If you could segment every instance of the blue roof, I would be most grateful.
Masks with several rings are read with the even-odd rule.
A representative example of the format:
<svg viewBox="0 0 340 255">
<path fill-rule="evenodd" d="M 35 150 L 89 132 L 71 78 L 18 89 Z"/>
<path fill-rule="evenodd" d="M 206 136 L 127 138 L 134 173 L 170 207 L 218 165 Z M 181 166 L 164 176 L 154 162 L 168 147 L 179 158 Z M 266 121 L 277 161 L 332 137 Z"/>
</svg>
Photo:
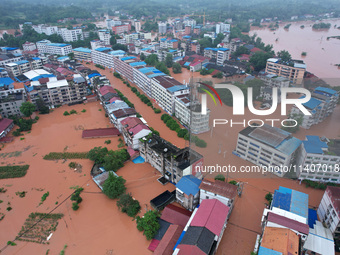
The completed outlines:
<svg viewBox="0 0 340 255">
<path fill-rule="evenodd" d="M 310 209 L 309 207 L 308 212 L 308 224 L 310 228 L 314 228 L 314 224 L 316 223 L 317 219 L 317 211 L 313 209 Z"/>
<path fill-rule="evenodd" d="M 315 92 L 323 92 L 328 94 L 333 95 L 337 93 L 338 92 L 334 90 L 329 88 L 321 87 L 317 87 L 315 90 Z"/>
<path fill-rule="evenodd" d="M 69 59 L 68 58 L 70 57 L 66 56 L 60 56 L 62 57 L 58 57 L 57 60 Z"/>
<path fill-rule="evenodd" d="M 41 58 L 37 57 L 32 57 L 33 60 L 41 60 Z"/>
<path fill-rule="evenodd" d="M 308 217 L 308 198 L 309 200 L 308 194 L 303 193 L 298 191 L 283 187 L 280 186 L 278 190 L 275 190 L 274 196 L 273 198 L 272 207 L 276 207 L 281 209 L 301 216 L 307 219 Z"/>
<path fill-rule="evenodd" d="M 205 50 L 222 51 L 227 51 L 230 49 L 228 48 L 224 48 L 220 47 L 222 48 L 205 48 Z"/>
<path fill-rule="evenodd" d="M 162 76 L 167 75 L 161 72 L 157 73 L 159 72 L 154 72 L 154 73 L 147 76 L 147 77 L 151 79 L 151 78 L 159 76 Z"/>
<path fill-rule="evenodd" d="M 181 90 L 187 89 L 188 87 L 184 85 L 177 85 L 173 86 L 166 89 L 171 92 L 175 92 Z"/>
<path fill-rule="evenodd" d="M 170 42 L 175 42 L 179 41 L 175 39 L 171 39 L 171 40 L 168 41 Z"/>
<path fill-rule="evenodd" d="M 137 58 L 133 56 L 129 56 L 121 58 L 122 61 L 129 60 Z"/>
<path fill-rule="evenodd" d="M 164 38 L 161 38 L 160 41 L 166 41 L 168 39 Z"/>
<path fill-rule="evenodd" d="M 55 75 L 51 74 L 44 74 L 37 76 L 31 79 L 31 81 L 36 81 L 42 78 L 46 78 L 55 77 Z"/>
<path fill-rule="evenodd" d="M 112 55 L 124 55 L 127 53 L 125 51 L 121 50 L 113 50 L 115 51 L 110 51 L 109 54 Z"/>
<path fill-rule="evenodd" d="M 170 49 L 169 52 L 176 52 L 178 51 L 174 49 Z"/>
<path fill-rule="evenodd" d="M 6 86 L 11 84 L 15 82 L 10 78 L 8 77 L 3 77 L 5 78 L 0 78 L 0 85 L 1 87 L 6 85 Z"/>
<path fill-rule="evenodd" d="M 2 48 L 8 51 L 20 49 L 17 47 L 4 47 Z"/>
<path fill-rule="evenodd" d="M 111 50 L 111 48 L 107 47 L 99 47 L 101 48 L 97 48 L 94 50 L 102 52 L 107 50 Z"/>
<path fill-rule="evenodd" d="M 262 246 L 261 245 L 257 254 L 260 255 L 283 255 L 282 253 L 271 249 L 266 248 Z"/>
<path fill-rule="evenodd" d="M 323 152 L 322 148 L 323 148 L 327 149 L 328 147 L 327 143 L 320 140 L 319 136 L 315 136 L 310 135 L 306 136 L 307 140 L 302 142 L 307 153 L 319 154 L 323 154 Z"/>
<path fill-rule="evenodd" d="M 13 63 L 20 65 L 21 64 L 29 63 L 30 62 L 26 60 L 23 60 L 19 61 Z"/>
<path fill-rule="evenodd" d="M 190 39 L 192 37 L 190 36 L 186 35 L 188 36 L 183 36 L 182 38 L 186 39 Z"/>
<path fill-rule="evenodd" d="M 217 50 L 222 51 L 228 51 L 229 49 L 230 48 L 226 48 L 220 47 L 222 48 L 217 48 Z"/>
<path fill-rule="evenodd" d="M 151 50 L 151 48 L 149 47 L 147 48 L 140 49 L 142 50 L 140 51 L 144 51 Z"/>
<path fill-rule="evenodd" d="M 199 192 L 199 187 L 202 181 L 194 176 L 192 175 L 186 175 L 188 176 L 183 176 L 180 180 L 176 185 L 176 187 L 187 195 L 189 196 L 190 194 L 195 195 Z"/>
<path fill-rule="evenodd" d="M 49 43 L 46 45 L 51 46 L 60 47 L 64 47 L 69 45 L 71 44 L 57 43 Z"/>
<path fill-rule="evenodd" d="M 73 51 L 76 51 L 86 53 L 91 53 L 91 49 L 80 47 L 78 48 L 73 49 Z"/>
<path fill-rule="evenodd" d="M 190 64 L 190 62 L 185 62 L 184 66 L 189 66 Z"/>
<path fill-rule="evenodd" d="M 315 98 L 311 97 L 311 99 L 307 102 L 302 104 L 309 109 L 312 109 L 310 110 L 314 109 L 320 105 L 323 102 Z M 301 96 L 300 99 L 303 98 L 305 98 L 305 96 Z"/>
<path fill-rule="evenodd" d="M 87 76 L 90 78 L 97 76 L 101 76 L 101 74 L 99 73 L 92 73 Z"/>
<path fill-rule="evenodd" d="M 142 66 L 147 64 L 143 61 L 141 62 L 135 62 L 128 64 L 133 67 L 138 66 Z"/>
<path fill-rule="evenodd" d="M 301 145 L 302 141 L 294 137 L 291 137 L 291 138 L 284 140 L 277 146 L 275 148 L 279 151 L 285 154 L 286 155 L 290 155 Z"/>
</svg>

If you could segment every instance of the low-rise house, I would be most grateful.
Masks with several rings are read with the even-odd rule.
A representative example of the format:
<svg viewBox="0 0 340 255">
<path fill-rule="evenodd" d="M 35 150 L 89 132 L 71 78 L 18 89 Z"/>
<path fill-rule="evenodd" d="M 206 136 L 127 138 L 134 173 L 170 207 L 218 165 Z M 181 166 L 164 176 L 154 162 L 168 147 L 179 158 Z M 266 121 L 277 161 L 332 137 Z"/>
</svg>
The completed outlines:
<svg viewBox="0 0 340 255">
<path fill-rule="evenodd" d="M 188 176 L 183 176 L 180 181 L 176 184 L 176 201 L 184 207 L 190 211 L 193 211 L 195 207 L 199 204 L 200 200 L 200 190 L 199 188 L 202 181 L 196 177 L 192 175 L 186 175 Z"/>
<path fill-rule="evenodd" d="M 216 64 L 221 66 L 222 65 L 223 65 L 225 60 L 229 60 L 230 56 L 230 49 L 228 48 L 224 48 L 220 47 L 222 48 L 205 48 L 204 51 L 204 56 L 210 58 L 216 59 Z"/>
<path fill-rule="evenodd" d="M 1 116 L 0 123 L 0 139 L 5 137 L 13 128 L 14 127 L 14 123 L 13 120 L 5 118 L 2 118 Z"/>
<path fill-rule="evenodd" d="M 161 173 L 164 178 L 171 182 L 176 183 L 184 176 L 194 174 L 197 178 L 201 178 L 201 172 L 195 172 L 196 167 L 203 164 L 203 156 L 188 147 L 180 149 L 160 137 L 156 135 L 152 135 L 139 140 L 139 146 L 140 154 L 145 160 L 145 162 L 149 163 Z"/>
<path fill-rule="evenodd" d="M 23 83 L 18 83 L 7 77 L 5 78 L 0 78 L 0 113 L 3 117 L 18 116 L 22 116 L 22 114 L 20 110 L 20 106 L 26 101 L 26 94 Z"/>
<path fill-rule="evenodd" d="M 109 117 L 113 124 L 118 128 L 120 132 L 122 132 L 122 128 L 121 121 L 128 117 L 136 117 L 137 113 L 135 109 L 133 108 L 127 107 L 129 108 L 121 108 L 111 112 L 111 113 Z M 137 128 L 133 130 L 136 134 L 137 133 L 140 131 L 145 128 L 143 123 L 144 126 L 140 129 L 142 127 Z M 132 144 L 138 145 L 138 142 L 133 140 L 129 141 Z M 133 139 L 133 134 L 130 134 L 132 137 Z M 134 146 L 137 148 L 138 148 L 138 146 Z"/>
<path fill-rule="evenodd" d="M 297 175 L 300 180 L 306 179 L 321 182 L 329 182 L 340 183 L 340 175 L 339 171 L 340 161 L 340 139 L 328 139 L 324 137 L 314 136 L 306 136 L 306 140 L 302 141 L 302 145 L 300 148 L 297 165 L 299 166 L 297 169 Z"/>
<path fill-rule="evenodd" d="M 218 248 L 220 242 L 223 236 L 224 231 L 227 225 L 227 217 L 229 212 L 229 208 L 225 205 L 216 199 L 210 199 L 206 200 L 203 200 L 199 207 L 195 209 L 192 215 L 184 229 L 184 233 L 183 237 L 179 243 L 174 249 L 173 255 L 195 254 L 199 255 L 210 254 L 215 254 Z"/>
<path fill-rule="evenodd" d="M 203 179 L 199 187 L 200 191 L 200 203 L 205 199 L 216 199 L 218 200 L 229 207 L 229 214 L 230 214 L 233 208 L 235 200 L 237 193 L 237 186 L 229 183 L 217 180 L 212 181 L 205 179 Z"/>
<path fill-rule="evenodd" d="M 332 234 L 336 244 L 339 245 L 340 243 L 340 187 L 336 187 L 328 186 L 323 196 L 317 211 L 317 214 L 321 222 L 330 230 Z"/>
<path fill-rule="evenodd" d="M 121 131 L 123 135 L 125 141 L 127 145 L 131 147 L 132 149 L 137 150 L 139 149 L 139 139 L 146 136 L 151 133 L 151 131 L 139 118 L 135 117 L 127 117 L 121 121 L 120 124 Z"/>
</svg>

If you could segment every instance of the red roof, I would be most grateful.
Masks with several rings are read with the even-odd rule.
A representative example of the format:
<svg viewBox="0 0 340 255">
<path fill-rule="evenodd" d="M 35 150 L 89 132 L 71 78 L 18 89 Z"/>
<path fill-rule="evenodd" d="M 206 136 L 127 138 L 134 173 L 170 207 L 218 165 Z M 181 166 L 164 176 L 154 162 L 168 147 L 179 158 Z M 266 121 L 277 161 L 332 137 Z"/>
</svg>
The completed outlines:
<svg viewBox="0 0 340 255">
<path fill-rule="evenodd" d="M 129 129 L 129 132 L 132 132 L 133 135 L 135 135 L 142 131 L 143 130 L 151 130 L 144 124 L 140 124 L 134 127 Z"/>
<path fill-rule="evenodd" d="M 326 190 L 326 192 L 330 198 L 332 202 L 334 207 L 338 214 L 340 214 L 340 187 L 336 187 L 328 186 Z"/>
<path fill-rule="evenodd" d="M 271 212 L 269 212 L 268 215 L 268 221 L 269 221 L 288 228 L 299 232 L 301 233 L 308 234 L 309 232 L 309 226 L 306 224 L 290 219 L 283 216 L 281 216 Z"/>
<path fill-rule="evenodd" d="M 206 253 L 205 253 L 196 246 L 192 245 L 189 245 L 181 244 L 176 247 L 181 250 L 176 254 L 179 255 L 206 255 Z"/>
<path fill-rule="evenodd" d="M 113 88 L 113 87 L 106 85 L 102 87 L 99 89 L 101 95 L 103 96 L 108 93 L 110 92 L 112 93 L 116 93 L 116 92 Z"/>
<path fill-rule="evenodd" d="M 41 83 L 39 84 L 47 84 L 45 83 L 49 82 L 49 78 L 41 78 L 37 80 Z"/>
<path fill-rule="evenodd" d="M 182 226 L 174 225 L 170 225 L 160 242 L 154 252 L 155 255 L 170 255 L 173 253 L 173 249 L 183 230 L 183 228 Z"/>
<path fill-rule="evenodd" d="M 155 250 L 159 244 L 160 242 L 160 241 L 156 239 L 152 239 L 152 240 L 148 248 L 149 250 L 154 251 L 155 251 Z"/>
<path fill-rule="evenodd" d="M 264 51 L 256 47 L 254 47 L 254 48 L 250 50 L 250 51 L 254 53 L 260 51 Z"/>
<path fill-rule="evenodd" d="M 215 75 L 221 71 L 217 70 L 214 70 L 211 74 L 211 75 Z"/>
<path fill-rule="evenodd" d="M 213 233 L 219 237 L 222 230 L 229 211 L 229 207 L 225 205 L 221 202 L 216 199 L 204 199 L 200 205 L 190 225 L 200 227 L 204 227 L 208 229 Z"/>
<path fill-rule="evenodd" d="M 13 122 L 13 120 L 5 118 L 4 118 L 0 120 L 0 133 L 1 133 L 7 129 Z"/>
<path fill-rule="evenodd" d="M 138 155 L 139 152 L 134 150 L 129 146 L 127 149 L 128 152 L 131 158 L 132 158 L 137 155 Z"/>
<path fill-rule="evenodd" d="M 161 219 L 173 224 L 179 225 L 183 227 L 186 225 L 190 218 L 191 214 L 189 211 L 171 204 L 167 206 L 166 206 L 163 212 L 162 213 Z"/>
<path fill-rule="evenodd" d="M 118 136 L 120 133 L 118 129 L 116 128 L 98 128 L 100 129 L 95 129 L 83 130 L 82 137 L 83 138 L 88 138 L 103 137 L 107 137 Z"/>
<path fill-rule="evenodd" d="M 121 121 L 121 125 L 123 126 L 127 125 L 128 128 L 132 128 L 138 125 L 139 124 L 143 124 L 143 123 L 139 118 L 135 117 L 129 117 L 125 118 L 125 119 Z"/>
<path fill-rule="evenodd" d="M 112 104 L 113 103 L 118 100 L 122 100 L 121 101 L 123 100 L 119 97 L 115 97 L 111 98 L 109 102 Z"/>
</svg>

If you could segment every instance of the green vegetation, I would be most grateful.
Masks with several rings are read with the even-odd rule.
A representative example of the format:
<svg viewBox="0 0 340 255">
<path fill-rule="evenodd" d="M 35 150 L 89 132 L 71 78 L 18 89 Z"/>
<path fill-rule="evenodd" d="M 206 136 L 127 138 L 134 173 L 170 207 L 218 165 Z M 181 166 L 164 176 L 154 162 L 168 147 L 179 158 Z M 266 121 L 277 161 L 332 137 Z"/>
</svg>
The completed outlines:
<svg viewBox="0 0 340 255">
<path fill-rule="evenodd" d="M 328 29 L 332 26 L 330 25 L 332 24 L 328 23 L 320 22 L 322 23 L 317 23 L 312 26 L 313 29 L 318 29 L 316 30 L 321 29 Z"/>
<path fill-rule="evenodd" d="M 307 56 L 307 52 L 303 52 L 302 51 L 301 56 Z"/>
<path fill-rule="evenodd" d="M 121 195 L 125 193 L 126 190 L 125 183 L 127 181 L 120 176 L 119 177 L 115 176 L 112 172 L 110 172 L 107 180 L 104 182 L 103 187 L 103 193 L 109 197 L 111 199 L 115 199 L 119 197 Z"/>
<path fill-rule="evenodd" d="M 229 184 L 236 185 L 238 184 L 238 182 L 234 180 L 230 181 L 229 180 Z"/>
<path fill-rule="evenodd" d="M 172 68 L 174 69 L 172 69 L 175 74 L 180 73 L 182 73 L 182 68 L 180 64 L 176 62 L 174 64 L 173 62 Z"/>
<path fill-rule="evenodd" d="M 145 235 L 147 239 L 147 240 L 151 240 L 155 235 L 159 229 L 160 227 L 160 223 L 159 225 L 158 219 L 160 216 L 160 212 L 151 210 L 145 213 L 143 218 L 137 216 L 136 220 L 137 224 L 137 229 L 140 231 L 144 231 L 143 235 Z"/>
<path fill-rule="evenodd" d="M 20 110 L 22 114 L 26 117 L 30 117 L 35 110 L 36 110 L 36 106 L 32 103 L 28 101 L 21 104 L 23 105 L 20 106 Z"/>
<path fill-rule="evenodd" d="M 29 165 L 17 165 L 15 166 L 0 166 L 0 179 L 17 178 L 25 176 L 29 167 Z M 5 189 L 1 188 L 0 191 L 0 193 Z"/>
<path fill-rule="evenodd" d="M 20 129 L 16 129 L 16 130 L 12 132 L 13 136 L 17 136 L 15 137 L 19 136 L 22 136 L 24 134 L 20 132 Z"/>
<path fill-rule="evenodd" d="M 40 97 L 36 100 L 37 108 L 40 114 L 48 114 L 50 111 L 49 107 L 45 105 L 44 101 L 43 101 Z"/>
<path fill-rule="evenodd" d="M 95 67 L 99 68 L 103 70 L 105 70 L 105 67 L 101 65 L 97 64 L 95 64 Z"/>
<path fill-rule="evenodd" d="M 14 246 L 18 245 L 14 242 L 10 241 L 9 241 L 8 240 L 7 245 Z"/>
<path fill-rule="evenodd" d="M 281 50 L 283 51 L 279 51 L 277 54 L 278 57 L 281 58 L 282 61 L 287 62 L 291 60 L 292 58 L 289 52 L 285 50 Z"/>
<path fill-rule="evenodd" d="M 223 73 L 221 72 L 219 72 L 211 77 L 216 78 L 222 79 L 223 77 Z"/>
<path fill-rule="evenodd" d="M 167 54 L 168 61 L 167 64 L 163 62 L 159 62 L 157 54 L 152 54 L 148 56 L 147 56 L 144 61 L 149 65 L 153 66 L 162 72 L 166 74 L 170 75 L 170 72 L 168 68 L 167 69 L 167 65 L 170 65 L 170 56 L 169 58 Z M 172 56 L 171 59 L 171 64 L 170 68 L 172 65 Z"/>
<path fill-rule="evenodd" d="M 330 186 L 334 186 L 333 185 L 329 185 L 329 184 L 330 183 L 314 182 L 316 181 L 306 180 L 306 179 L 302 181 L 306 186 L 307 187 L 311 187 L 311 188 L 324 190 L 326 189 L 328 185 Z"/>
<path fill-rule="evenodd" d="M 111 144 L 111 140 L 107 140 L 103 143 L 107 144 Z"/>
<path fill-rule="evenodd" d="M 67 245 L 64 245 L 63 250 L 58 254 L 60 255 L 64 255 L 65 253 L 65 251 L 67 247 Z"/>
<path fill-rule="evenodd" d="M 80 112 L 85 113 L 86 111 L 86 109 L 84 109 Z"/>
<path fill-rule="evenodd" d="M 77 188 L 71 196 L 70 200 L 75 202 L 72 203 L 72 209 L 75 211 L 79 209 L 79 205 L 82 201 L 82 197 L 81 199 L 80 194 L 83 190 L 83 188 Z"/>
<path fill-rule="evenodd" d="M 157 108 L 154 108 L 154 112 L 157 114 L 161 113 L 161 110 Z"/>
<path fill-rule="evenodd" d="M 215 176 L 216 177 L 213 179 L 218 180 L 225 182 L 225 176 L 221 174 L 217 174 L 219 175 Z"/>
<path fill-rule="evenodd" d="M 88 158 L 88 152 L 50 152 L 50 153 L 45 155 L 43 158 L 43 159 L 48 160 L 52 160 L 69 159 L 84 159 Z"/>
<path fill-rule="evenodd" d="M 70 111 L 70 114 L 77 114 L 77 111 L 73 109 Z"/>
<path fill-rule="evenodd" d="M 267 60 L 273 56 L 273 54 L 265 52 L 259 51 L 257 51 L 251 56 L 249 61 L 253 66 L 255 71 L 260 71 L 266 67 Z"/>
<path fill-rule="evenodd" d="M 166 55 L 165 62 L 165 64 L 167 68 L 171 68 L 173 65 L 173 55 L 169 53 Z"/>
<path fill-rule="evenodd" d="M 23 192 L 17 191 L 19 192 L 14 193 L 21 198 L 24 198 L 27 192 L 28 191 L 21 191 Z"/>
<path fill-rule="evenodd" d="M 41 198 L 41 202 L 38 204 L 40 205 L 46 200 L 49 195 L 49 192 L 46 192 L 46 194 L 45 192 Z"/>
<path fill-rule="evenodd" d="M 75 162 L 70 162 L 68 166 L 71 168 L 73 168 L 73 169 L 77 167 L 77 163 Z"/>
<path fill-rule="evenodd" d="M 118 89 L 114 89 L 118 92 L 117 93 L 122 100 L 126 103 L 127 103 L 129 107 L 134 108 L 134 104 L 129 101 L 124 95 L 125 94 L 121 93 Z"/>
<path fill-rule="evenodd" d="M 269 204 L 271 204 L 273 197 L 273 196 L 270 192 L 265 195 L 265 199 L 267 200 Z"/>
<path fill-rule="evenodd" d="M 36 213 L 31 213 L 25 222 L 17 236 L 20 236 L 16 239 L 22 241 L 33 242 L 43 244 L 49 244 L 46 240 L 50 233 L 56 231 L 57 226 L 58 224 L 58 220 L 62 218 L 64 214 L 56 214 L 42 213 L 34 212 Z"/>
<path fill-rule="evenodd" d="M 285 24 L 284 29 L 289 29 L 291 25 L 290 23 L 286 25 Z"/>
<path fill-rule="evenodd" d="M 117 151 L 110 150 L 110 152 L 105 146 L 104 148 L 100 147 L 94 147 L 94 148 L 90 150 L 88 154 L 88 158 L 98 164 L 103 166 L 106 170 L 107 171 L 112 171 L 116 172 L 118 169 L 124 166 L 124 162 L 128 160 L 130 156 L 126 149 L 117 150 Z"/>
<path fill-rule="evenodd" d="M 62 114 L 65 116 L 67 116 L 71 114 L 67 111 L 66 111 Z"/>
<path fill-rule="evenodd" d="M 135 217 L 139 211 L 140 211 L 141 207 L 138 201 L 132 198 L 131 194 L 121 194 L 123 195 L 119 196 L 119 200 L 117 202 L 117 206 L 123 213 L 127 213 L 127 215 L 131 217 Z"/>
</svg>

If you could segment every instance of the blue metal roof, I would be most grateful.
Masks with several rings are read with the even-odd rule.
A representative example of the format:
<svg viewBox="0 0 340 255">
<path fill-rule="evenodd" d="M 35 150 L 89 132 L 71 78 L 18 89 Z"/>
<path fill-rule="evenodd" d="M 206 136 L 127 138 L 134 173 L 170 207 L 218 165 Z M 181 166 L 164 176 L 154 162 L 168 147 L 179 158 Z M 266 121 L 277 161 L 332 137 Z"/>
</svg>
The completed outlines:
<svg viewBox="0 0 340 255">
<path fill-rule="evenodd" d="M 190 36 L 186 35 L 188 36 L 183 36 L 182 38 L 186 39 L 190 39 L 192 37 Z"/>
<path fill-rule="evenodd" d="M 86 53 L 91 53 L 91 49 L 80 47 L 78 48 L 73 49 L 73 51 L 76 51 Z"/>
<path fill-rule="evenodd" d="M 1 47 L 4 49 L 8 51 L 16 50 L 20 48 L 16 47 Z"/>
<path fill-rule="evenodd" d="M 10 78 L 8 77 L 3 77 L 5 78 L 0 78 L 0 87 L 5 86 L 6 84 L 6 86 L 11 84 L 15 82 Z"/>
<path fill-rule="evenodd" d="M 56 77 L 52 74 L 43 74 L 38 76 L 37 76 L 31 79 L 31 81 L 36 81 L 42 78 L 45 78 Z"/>
<path fill-rule="evenodd" d="M 133 56 L 129 56 L 121 58 L 122 61 L 133 59 L 137 58 Z"/>
<path fill-rule="evenodd" d="M 260 255 L 283 255 L 282 253 L 271 249 L 266 248 L 262 246 L 261 245 L 257 254 Z"/>
<path fill-rule="evenodd" d="M 169 52 L 176 52 L 178 51 L 174 49 L 170 49 Z"/>
<path fill-rule="evenodd" d="M 175 92 L 181 90 L 187 89 L 188 87 L 184 85 L 177 85 L 173 86 L 166 89 L 171 92 Z"/>
<path fill-rule="evenodd" d="M 22 61 L 13 62 L 18 65 L 28 63 L 30 62 L 26 60 L 20 60 Z"/>
<path fill-rule="evenodd" d="M 57 43 L 49 43 L 46 45 L 50 46 L 59 47 L 64 47 L 69 45 L 71 44 Z"/>
<path fill-rule="evenodd" d="M 108 50 L 111 50 L 111 48 L 107 47 L 99 47 L 101 48 L 97 48 L 94 50 L 101 52 Z"/>
<path fill-rule="evenodd" d="M 152 49 L 149 47 L 141 49 L 141 51 L 145 51 L 150 50 Z"/>
<path fill-rule="evenodd" d="M 323 152 L 322 148 L 323 148 L 327 149 L 328 147 L 327 143 L 320 140 L 319 136 L 315 136 L 310 135 L 306 136 L 307 140 L 306 141 L 302 141 L 305 149 L 307 153 L 319 154 L 323 154 Z"/>
<path fill-rule="evenodd" d="M 163 76 L 167 74 L 161 72 L 160 73 L 156 72 L 155 72 L 154 73 L 147 76 L 147 77 L 151 79 L 151 78 L 159 76 Z"/>
<path fill-rule="evenodd" d="M 311 110 L 315 109 L 317 107 L 323 102 L 315 98 L 311 97 L 311 99 L 307 102 L 302 104 L 306 107 Z M 305 98 L 305 96 L 301 96 L 300 99 L 303 98 Z"/>
<path fill-rule="evenodd" d="M 92 73 L 87 76 L 90 78 L 97 76 L 101 76 L 101 74 L 99 73 Z"/>
<path fill-rule="evenodd" d="M 175 39 L 171 39 L 171 40 L 168 41 L 170 42 L 175 42 L 179 41 Z"/>
<path fill-rule="evenodd" d="M 307 219 L 308 217 L 308 198 L 309 200 L 308 194 L 303 193 L 298 191 L 283 187 L 280 186 L 278 190 L 275 190 L 275 191 L 272 204 L 273 207 L 276 207 L 290 212 L 301 216 Z"/>
<path fill-rule="evenodd" d="M 290 155 L 301 145 L 302 141 L 294 137 L 291 137 L 291 138 L 284 140 L 277 146 L 275 148 L 279 151 L 285 154 L 286 155 Z"/>
<path fill-rule="evenodd" d="M 314 224 L 316 223 L 317 219 L 317 211 L 313 209 L 310 209 L 309 207 L 308 212 L 308 224 L 310 228 L 314 228 Z"/>
<path fill-rule="evenodd" d="M 190 62 L 185 62 L 184 66 L 189 66 L 190 64 Z"/>
<path fill-rule="evenodd" d="M 113 50 L 115 51 L 110 51 L 109 54 L 112 55 L 116 55 L 114 56 L 119 55 L 124 55 L 127 53 L 125 51 L 121 50 Z"/>
<path fill-rule="evenodd" d="M 187 195 L 189 196 L 191 194 L 195 196 L 199 191 L 199 187 L 201 183 L 201 180 L 192 175 L 186 175 L 188 176 L 183 176 L 180 180 L 176 185 L 176 187 Z"/>
<path fill-rule="evenodd" d="M 62 57 L 58 57 L 57 60 L 69 59 L 68 58 L 70 57 L 66 56 L 60 56 Z"/>
<path fill-rule="evenodd" d="M 147 64 L 143 61 L 141 62 L 135 62 L 128 64 L 133 67 L 138 66 L 142 66 Z"/>
<path fill-rule="evenodd" d="M 318 92 L 323 92 L 328 94 L 333 95 L 337 93 L 338 92 L 334 90 L 329 88 L 321 87 L 317 87 L 315 90 L 315 92 L 320 91 Z"/>
<path fill-rule="evenodd" d="M 160 41 L 166 41 L 168 39 L 164 38 L 161 38 Z"/>
<path fill-rule="evenodd" d="M 42 60 L 38 57 L 32 57 L 33 60 Z"/>
</svg>

